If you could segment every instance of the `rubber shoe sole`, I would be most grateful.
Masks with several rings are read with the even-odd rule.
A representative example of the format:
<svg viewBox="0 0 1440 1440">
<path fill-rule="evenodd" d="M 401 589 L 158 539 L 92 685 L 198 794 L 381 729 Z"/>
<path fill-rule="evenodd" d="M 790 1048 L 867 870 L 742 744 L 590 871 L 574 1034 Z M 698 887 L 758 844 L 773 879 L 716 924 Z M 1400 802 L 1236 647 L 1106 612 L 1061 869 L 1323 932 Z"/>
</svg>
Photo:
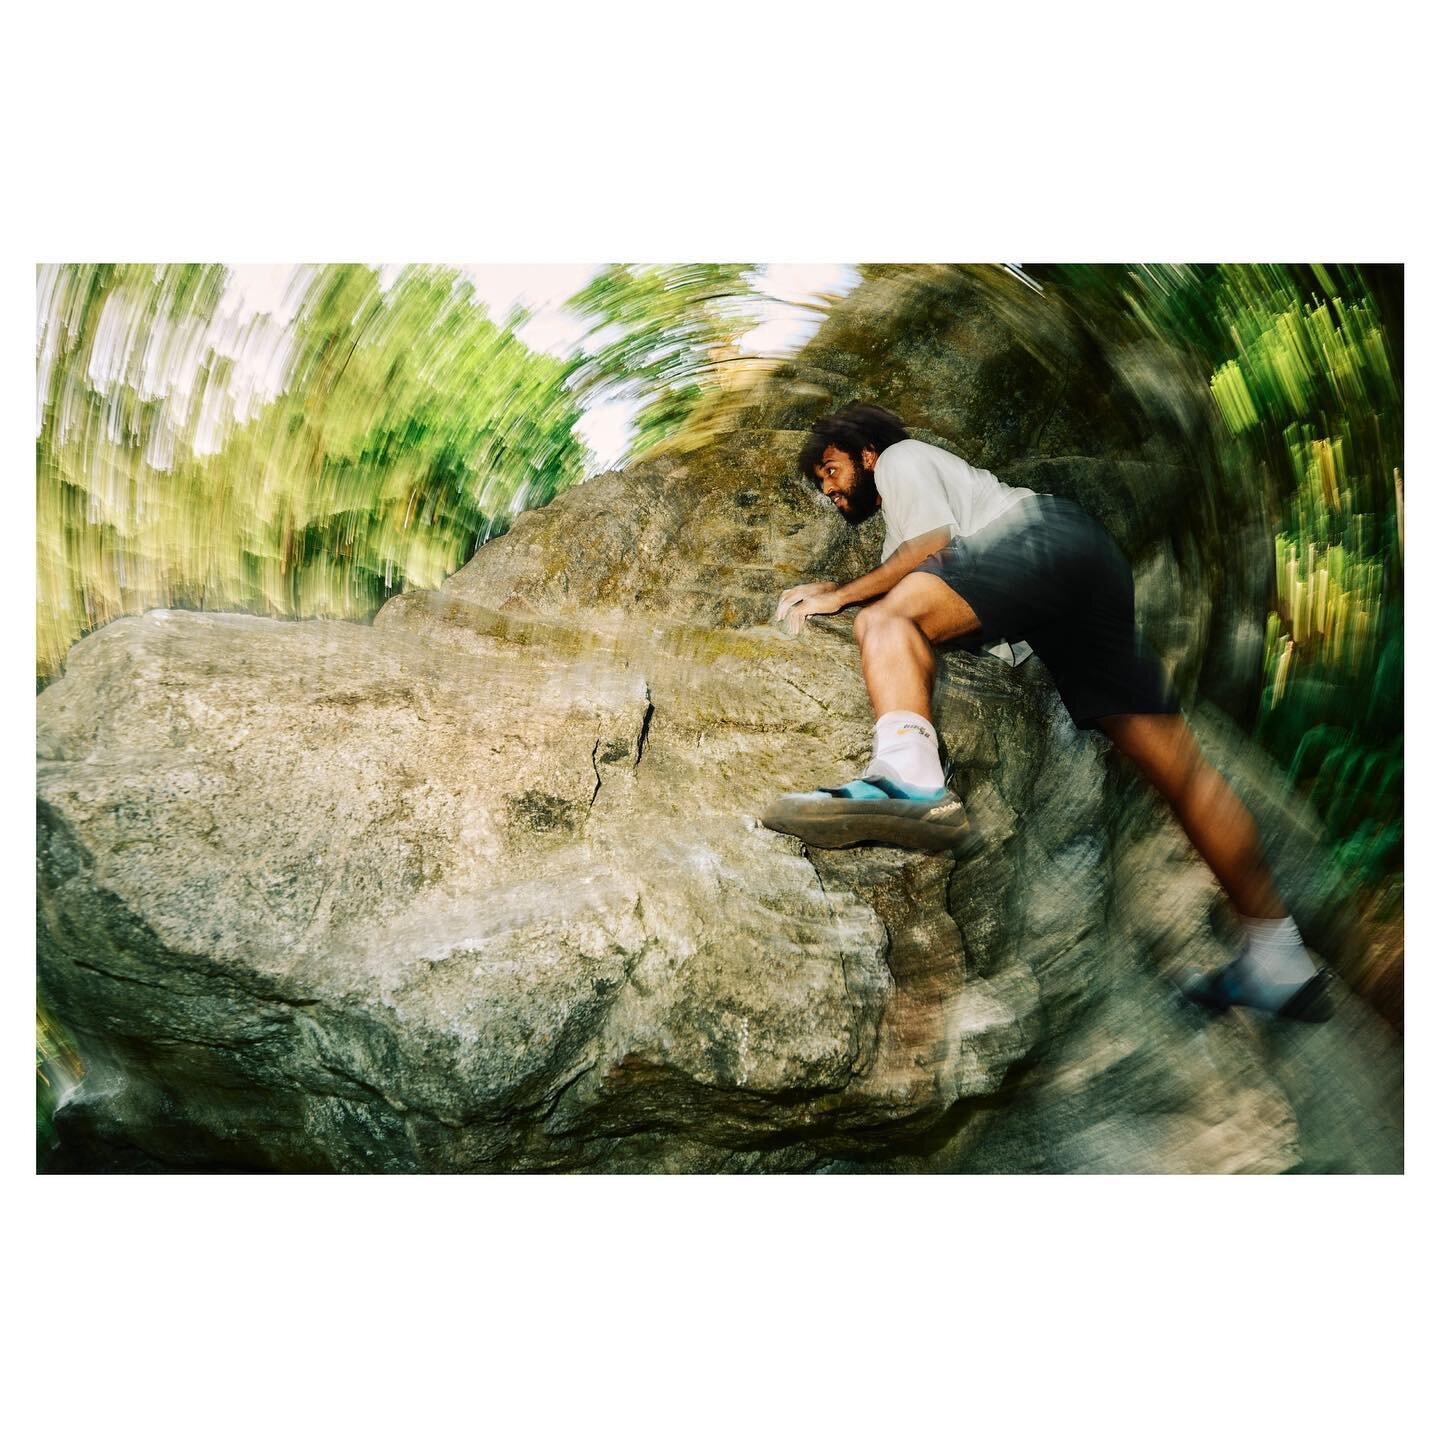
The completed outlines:
<svg viewBox="0 0 1440 1440">
<path fill-rule="evenodd" d="M 781 796 L 760 819 L 768 829 L 795 836 L 814 848 L 834 849 L 873 844 L 938 853 L 948 851 L 966 855 L 979 846 L 979 837 L 958 797 L 950 796 L 936 802 L 858 799 L 810 793 Z"/>
</svg>

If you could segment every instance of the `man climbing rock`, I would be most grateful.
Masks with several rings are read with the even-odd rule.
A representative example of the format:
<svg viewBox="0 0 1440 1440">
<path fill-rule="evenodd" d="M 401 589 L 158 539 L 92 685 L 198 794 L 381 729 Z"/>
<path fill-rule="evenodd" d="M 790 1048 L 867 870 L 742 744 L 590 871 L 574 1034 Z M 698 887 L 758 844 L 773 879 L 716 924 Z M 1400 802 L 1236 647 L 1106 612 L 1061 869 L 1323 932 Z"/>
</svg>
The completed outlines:
<svg viewBox="0 0 1440 1440">
<path fill-rule="evenodd" d="M 1182 987 L 1190 1000 L 1218 1011 L 1238 1005 L 1293 1019 L 1325 1020 L 1331 1013 L 1326 974 L 1317 970 L 1276 891 L 1250 813 L 1200 751 L 1158 662 L 1135 630 L 1132 572 L 1104 527 L 1071 501 L 1011 486 L 938 447 L 910 438 L 896 416 L 876 406 L 854 403 L 816 422 L 798 460 L 799 469 L 854 526 L 880 510 L 886 529 L 879 567 L 845 584 L 825 580 L 785 590 L 774 617 L 797 635 L 807 618 L 862 604 L 854 622 L 862 669 L 876 719 L 872 759 L 861 778 L 780 798 L 762 818 L 766 825 L 823 849 L 878 842 L 928 850 L 964 849 L 971 837 L 963 805 L 946 783 L 930 708 L 937 644 L 982 648 L 1011 666 L 1035 654 L 1044 662 L 1076 726 L 1101 729 L 1159 791 L 1233 903 L 1247 938 L 1239 958 L 1225 968 L 1190 978 Z"/>
</svg>

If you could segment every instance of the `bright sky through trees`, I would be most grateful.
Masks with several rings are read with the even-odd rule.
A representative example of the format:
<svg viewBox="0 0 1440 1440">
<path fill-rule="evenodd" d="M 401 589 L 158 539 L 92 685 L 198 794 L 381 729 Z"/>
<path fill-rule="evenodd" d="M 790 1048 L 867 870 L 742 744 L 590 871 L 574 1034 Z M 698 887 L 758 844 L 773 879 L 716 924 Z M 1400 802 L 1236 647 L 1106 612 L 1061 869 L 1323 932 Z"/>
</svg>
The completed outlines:
<svg viewBox="0 0 1440 1440">
<path fill-rule="evenodd" d="M 501 324 L 514 307 L 523 306 L 532 316 L 516 333 L 528 347 L 558 357 L 569 356 L 580 343 L 588 322 L 565 308 L 565 301 L 581 289 L 601 267 L 594 264 L 499 265 L 474 263 L 455 266 L 470 280 L 493 321 Z M 740 342 L 744 353 L 773 355 L 792 354 L 811 336 L 821 317 L 808 307 L 819 294 L 843 294 L 859 281 L 855 267 L 845 264 L 777 264 L 761 266 L 759 288 L 767 297 L 760 322 Z M 296 265 L 234 265 L 222 306 L 241 325 L 258 314 L 282 332 L 299 301 L 292 287 Z M 618 464 L 627 446 L 637 402 L 614 399 L 588 405 L 576 430 L 595 455 L 595 472 Z M 253 347 L 237 358 L 236 386 L 253 384 L 256 395 L 271 399 L 284 384 L 283 347 L 278 341 L 272 363 L 256 374 L 251 357 Z M 386 289 L 400 275 L 402 265 L 379 265 L 381 287 Z"/>
</svg>

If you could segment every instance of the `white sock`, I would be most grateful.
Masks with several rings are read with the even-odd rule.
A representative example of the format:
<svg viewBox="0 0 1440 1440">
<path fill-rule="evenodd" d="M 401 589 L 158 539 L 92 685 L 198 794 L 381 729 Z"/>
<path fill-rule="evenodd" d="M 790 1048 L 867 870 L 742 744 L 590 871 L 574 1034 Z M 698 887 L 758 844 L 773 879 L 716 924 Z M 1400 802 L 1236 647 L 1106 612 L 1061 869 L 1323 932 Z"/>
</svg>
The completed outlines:
<svg viewBox="0 0 1440 1440">
<path fill-rule="evenodd" d="M 1234 974 L 1247 995 L 1275 1009 L 1317 973 L 1293 918 L 1288 915 L 1281 919 L 1263 919 L 1240 916 L 1246 936 L 1245 948 L 1234 967 Z"/>
<path fill-rule="evenodd" d="M 881 715 L 875 726 L 875 739 L 870 770 L 886 774 L 908 787 L 933 790 L 944 787 L 944 776 L 939 757 L 937 735 L 931 723 L 915 712 L 895 711 Z"/>
</svg>

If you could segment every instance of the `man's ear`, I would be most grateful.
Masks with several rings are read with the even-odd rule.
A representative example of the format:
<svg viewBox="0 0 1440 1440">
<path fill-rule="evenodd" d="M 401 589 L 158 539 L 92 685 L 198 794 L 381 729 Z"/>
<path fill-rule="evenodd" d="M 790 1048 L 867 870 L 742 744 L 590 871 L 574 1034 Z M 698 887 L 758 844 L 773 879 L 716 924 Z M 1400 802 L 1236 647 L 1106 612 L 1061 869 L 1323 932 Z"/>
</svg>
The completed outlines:
<svg viewBox="0 0 1440 1440">
<path fill-rule="evenodd" d="M 861 453 L 862 462 L 865 468 L 872 470 L 878 460 L 878 452 L 870 448 L 864 448 Z"/>
</svg>

